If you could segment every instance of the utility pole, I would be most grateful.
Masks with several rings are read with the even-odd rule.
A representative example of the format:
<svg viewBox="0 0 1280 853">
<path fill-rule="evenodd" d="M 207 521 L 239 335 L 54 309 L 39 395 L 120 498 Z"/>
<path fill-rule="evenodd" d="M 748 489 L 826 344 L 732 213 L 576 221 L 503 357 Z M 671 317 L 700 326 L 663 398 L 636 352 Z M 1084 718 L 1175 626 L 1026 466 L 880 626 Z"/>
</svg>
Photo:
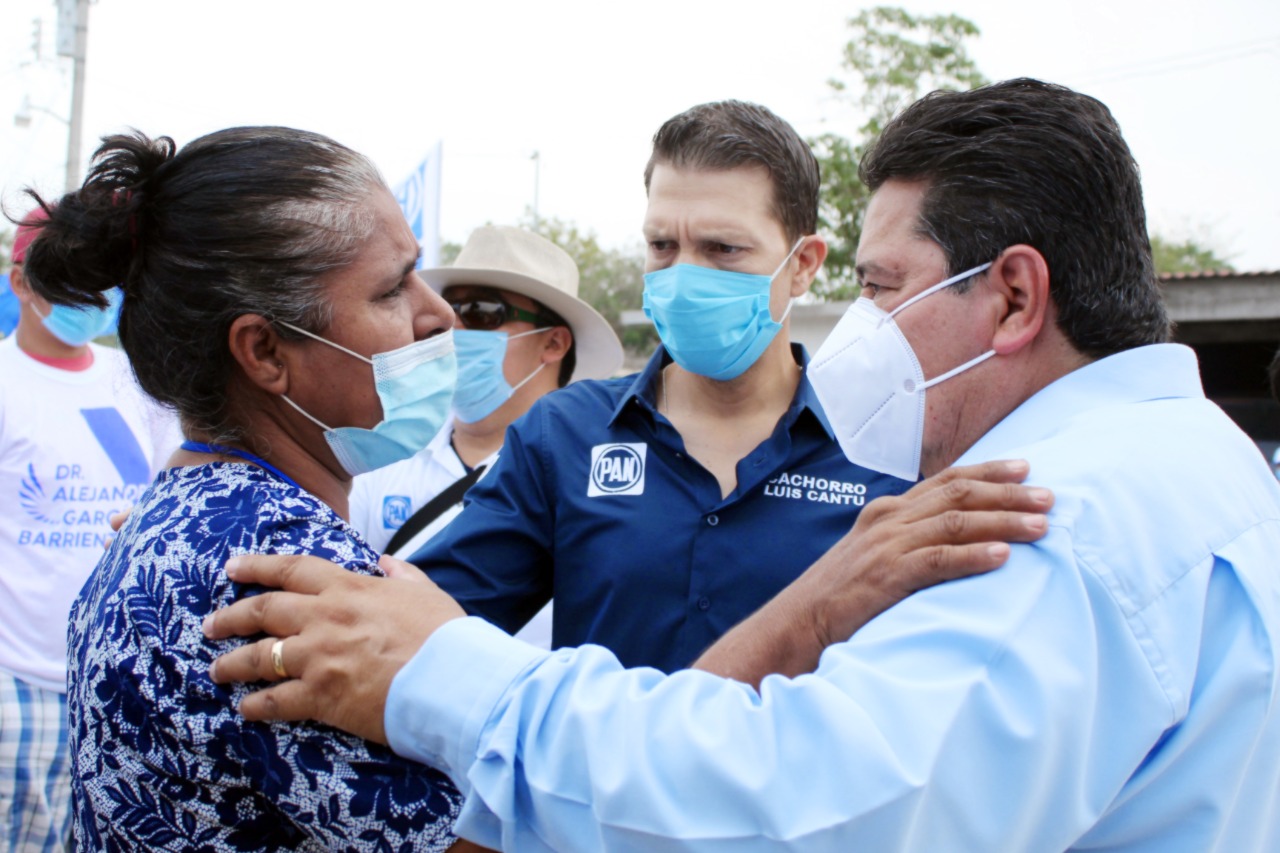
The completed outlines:
<svg viewBox="0 0 1280 853">
<path fill-rule="evenodd" d="M 58 55 L 73 58 L 73 74 L 71 112 L 69 126 L 65 184 L 67 193 L 75 190 L 80 184 L 80 159 L 83 117 L 85 68 L 87 49 L 88 15 L 89 0 L 58 0 Z"/>
<path fill-rule="evenodd" d="M 535 166 L 533 202 L 532 209 L 534 230 L 537 231 L 540 223 L 539 216 L 539 194 L 540 172 L 540 152 L 535 150 L 531 157 Z"/>
</svg>

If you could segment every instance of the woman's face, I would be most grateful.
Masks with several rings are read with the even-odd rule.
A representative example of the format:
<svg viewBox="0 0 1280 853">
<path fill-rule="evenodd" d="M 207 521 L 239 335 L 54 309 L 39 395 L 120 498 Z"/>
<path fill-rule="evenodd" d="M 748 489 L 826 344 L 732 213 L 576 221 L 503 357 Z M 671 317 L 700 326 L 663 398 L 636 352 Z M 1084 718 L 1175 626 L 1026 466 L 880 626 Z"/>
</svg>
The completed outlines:
<svg viewBox="0 0 1280 853">
<path fill-rule="evenodd" d="M 325 283 L 332 310 L 332 322 L 319 335 L 370 359 L 374 354 L 391 351 L 450 329 L 454 321 L 452 309 L 415 272 L 419 249 L 414 236 L 394 198 L 385 188 L 378 188 L 364 203 L 375 219 L 373 230 L 350 265 L 327 274 Z M 315 417 L 332 427 L 349 426 L 372 428 L 382 419 L 382 408 L 376 393 L 372 366 L 323 343 L 309 339 L 296 343 L 304 357 L 302 374 L 295 379 L 302 386 L 292 398 Z"/>
</svg>

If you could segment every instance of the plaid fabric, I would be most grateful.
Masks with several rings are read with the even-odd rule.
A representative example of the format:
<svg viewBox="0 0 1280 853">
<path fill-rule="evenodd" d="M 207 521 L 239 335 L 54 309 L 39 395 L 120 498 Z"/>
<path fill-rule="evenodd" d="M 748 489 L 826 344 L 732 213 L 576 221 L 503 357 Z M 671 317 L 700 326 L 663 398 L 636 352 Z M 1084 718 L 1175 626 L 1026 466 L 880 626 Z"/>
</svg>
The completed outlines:
<svg viewBox="0 0 1280 853">
<path fill-rule="evenodd" d="M 67 708 L 65 694 L 35 687 L 0 671 L 0 849 L 14 853 L 60 853 L 71 850 L 70 767 L 67 737 Z"/>
</svg>

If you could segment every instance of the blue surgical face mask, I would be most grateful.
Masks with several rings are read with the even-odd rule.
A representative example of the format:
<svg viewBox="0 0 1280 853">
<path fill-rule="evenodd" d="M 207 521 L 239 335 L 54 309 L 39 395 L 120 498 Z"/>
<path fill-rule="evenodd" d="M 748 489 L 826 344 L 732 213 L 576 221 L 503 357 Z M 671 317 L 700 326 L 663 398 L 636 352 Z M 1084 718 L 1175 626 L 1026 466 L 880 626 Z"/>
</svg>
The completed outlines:
<svg viewBox="0 0 1280 853">
<path fill-rule="evenodd" d="M 75 347 L 83 346 L 94 339 L 103 335 L 113 328 L 116 322 L 123 294 L 119 288 L 114 288 L 104 294 L 109 303 L 104 309 L 91 306 L 77 307 L 60 304 L 52 304 L 49 315 L 39 315 L 43 324 L 51 333 L 65 344 Z"/>
<path fill-rule="evenodd" d="M 780 321 L 772 320 L 770 301 L 772 282 L 790 260 L 803 241 L 801 237 L 771 276 L 752 274 L 686 264 L 680 264 L 645 274 L 643 300 L 644 313 L 654 322 L 664 346 L 675 362 L 688 371 L 717 380 L 733 380 L 751 367 L 772 341 L 789 313 L 793 298 Z"/>
<path fill-rule="evenodd" d="M 490 415 L 545 367 L 543 363 L 513 388 L 506 380 L 503 368 L 508 341 L 529 335 L 550 331 L 551 327 L 544 327 L 509 336 L 506 332 L 458 329 L 453 332 L 458 364 L 458 382 L 453 401 L 453 407 L 458 419 L 466 423 L 475 423 Z"/>
<path fill-rule="evenodd" d="M 425 446 L 444 424 L 451 404 L 457 373 L 452 330 L 385 353 L 376 354 L 370 359 L 291 324 L 281 323 L 285 327 L 313 338 L 372 365 L 376 390 L 383 409 L 383 419 L 372 429 L 353 427 L 329 427 L 305 411 L 285 395 L 284 400 L 324 430 L 326 441 L 342 468 L 353 477 L 411 457 Z"/>
</svg>

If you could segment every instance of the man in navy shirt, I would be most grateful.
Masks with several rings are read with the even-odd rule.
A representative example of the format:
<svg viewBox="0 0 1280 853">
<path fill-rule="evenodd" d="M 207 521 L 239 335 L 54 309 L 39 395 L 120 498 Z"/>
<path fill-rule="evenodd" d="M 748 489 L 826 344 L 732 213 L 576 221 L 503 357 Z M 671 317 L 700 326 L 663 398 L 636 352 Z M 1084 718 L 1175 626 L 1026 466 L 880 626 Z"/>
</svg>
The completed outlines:
<svg viewBox="0 0 1280 853">
<path fill-rule="evenodd" d="M 787 319 L 792 302 L 807 291 L 827 255 L 825 241 L 816 234 L 819 176 L 815 156 L 790 125 L 759 105 L 729 101 L 698 106 L 667 121 L 657 133 L 645 177 L 649 200 L 644 226 L 647 247 L 644 303 L 663 343 L 640 375 L 577 383 L 541 399 L 508 433 L 503 454 L 493 471 L 469 492 L 467 509 L 412 560 L 468 610 L 513 633 L 554 596 L 553 646 L 605 645 L 627 666 L 646 665 L 669 671 L 686 667 L 709 645 L 785 587 L 849 531 L 866 501 L 903 491 L 909 483 L 853 465 L 844 458 L 805 375 L 807 353 L 789 341 Z"/>
</svg>

